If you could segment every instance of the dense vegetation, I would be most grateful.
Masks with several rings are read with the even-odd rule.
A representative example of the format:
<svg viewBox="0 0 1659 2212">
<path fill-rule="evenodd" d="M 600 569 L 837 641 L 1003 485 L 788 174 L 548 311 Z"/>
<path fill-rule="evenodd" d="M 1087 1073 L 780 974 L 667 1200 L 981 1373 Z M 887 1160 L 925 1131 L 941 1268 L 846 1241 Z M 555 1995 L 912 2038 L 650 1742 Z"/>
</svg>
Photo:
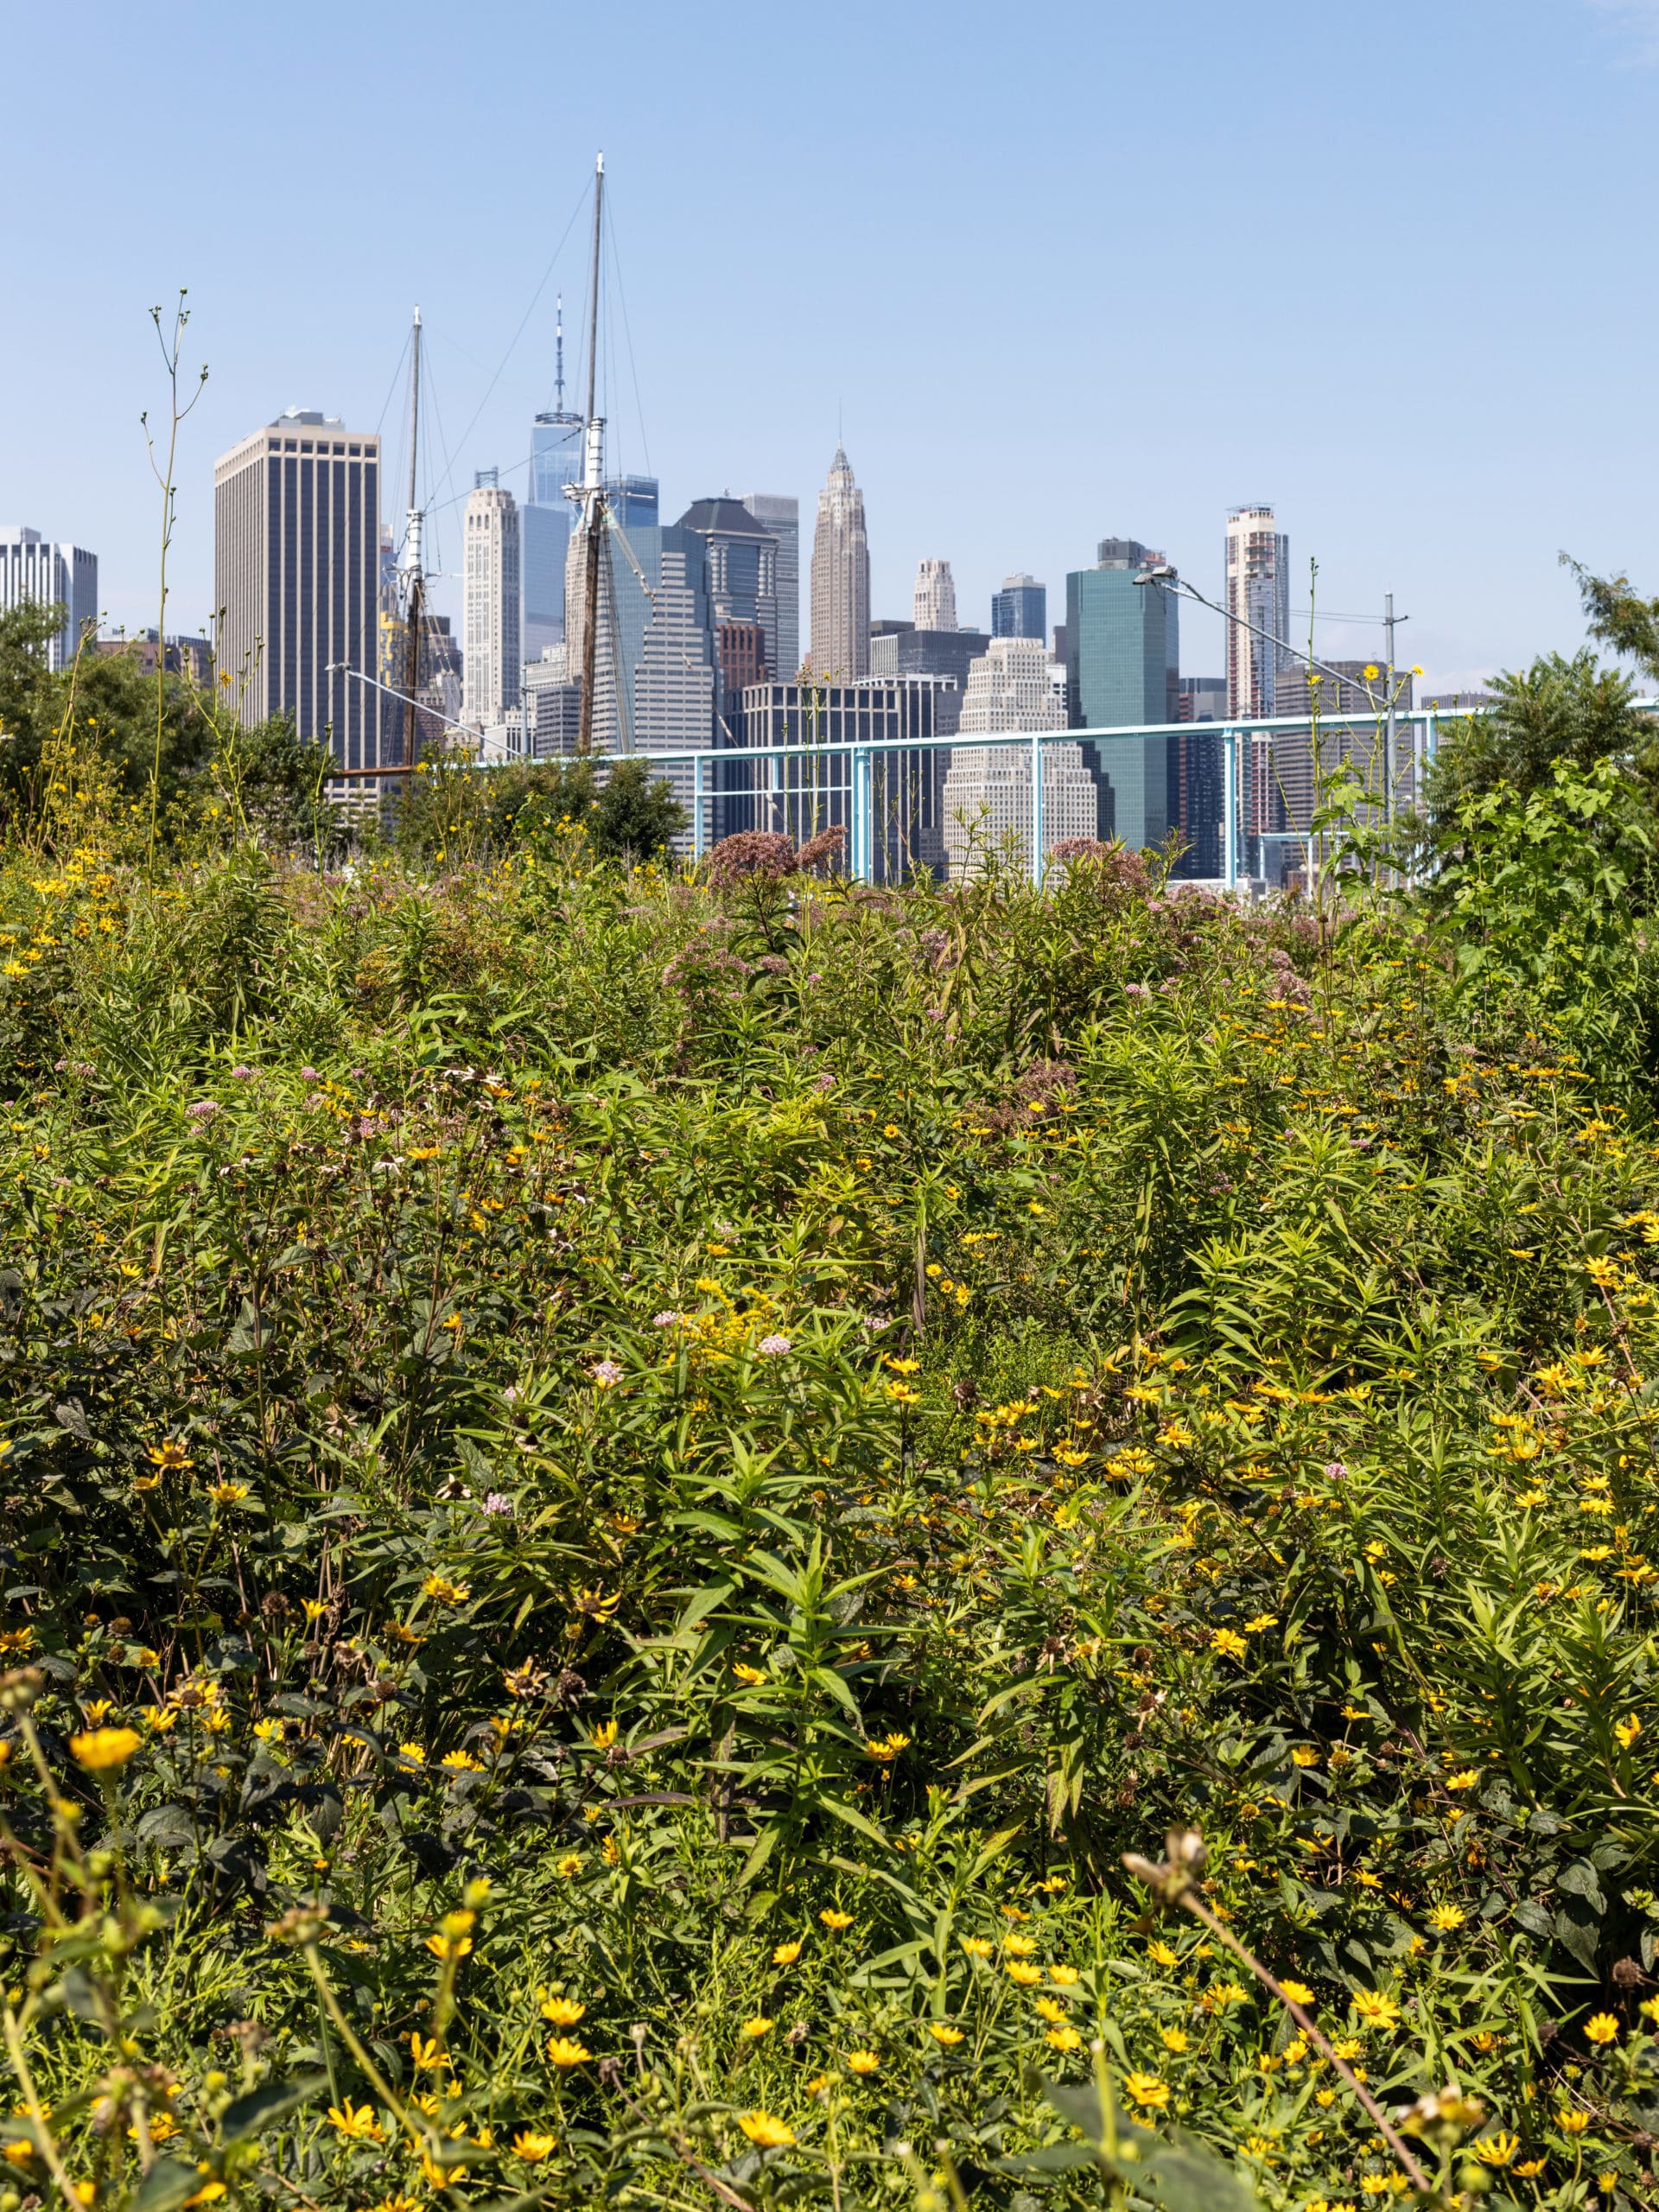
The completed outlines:
<svg viewBox="0 0 1659 2212">
<path fill-rule="evenodd" d="M 1074 851 L 1042 893 L 997 871 L 960 890 L 868 893 L 752 847 L 704 875 L 599 858 L 577 809 L 524 836 L 474 813 L 476 842 L 319 868 L 199 807 L 155 849 L 96 749 L 53 755 L 0 874 L 4 1567 L 0 1725 L 6 2110 L 0 2205 L 692 2205 L 1330 2207 L 1390 2200 L 1625 2208 L 1653 2202 L 1659 1868 L 1654 1448 L 1659 1418 L 1659 1136 L 1652 1118 L 1647 819 L 1627 754 L 1560 751 L 1525 790 L 1475 772 L 1446 810 L 1433 899 L 1332 874 L 1322 906 L 1238 907 L 1167 887 L 1156 866 L 1108 849 Z"/>
</svg>

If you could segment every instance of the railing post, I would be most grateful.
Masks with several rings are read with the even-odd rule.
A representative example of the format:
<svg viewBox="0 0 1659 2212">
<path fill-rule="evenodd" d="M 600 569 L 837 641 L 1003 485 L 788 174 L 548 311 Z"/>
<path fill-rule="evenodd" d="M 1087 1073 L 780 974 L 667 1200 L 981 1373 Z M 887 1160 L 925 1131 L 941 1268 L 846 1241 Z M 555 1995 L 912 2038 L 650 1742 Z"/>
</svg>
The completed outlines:
<svg viewBox="0 0 1659 2212">
<path fill-rule="evenodd" d="M 706 842 L 703 810 L 704 792 L 704 755 L 700 753 L 694 759 L 693 850 L 694 863 L 700 863 L 704 856 Z"/>
<path fill-rule="evenodd" d="M 1230 727 L 1224 732 L 1224 873 L 1227 890 L 1236 889 L 1237 881 L 1238 812 L 1238 733 Z"/>
<path fill-rule="evenodd" d="M 1034 730 L 1031 734 L 1032 819 L 1031 878 L 1033 887 L 1040 888 L 1044 874 L 1044 809 L 1042 747 L 1042 734 Z"/>
<path fill-rule="evenodd" d="M 853 767 L 855 871 L 858 881 L 872 886 L 875 879 L 874 845 L 873 783 L 870 753 L 867 745 L 855 748 Z"/>
</svg>

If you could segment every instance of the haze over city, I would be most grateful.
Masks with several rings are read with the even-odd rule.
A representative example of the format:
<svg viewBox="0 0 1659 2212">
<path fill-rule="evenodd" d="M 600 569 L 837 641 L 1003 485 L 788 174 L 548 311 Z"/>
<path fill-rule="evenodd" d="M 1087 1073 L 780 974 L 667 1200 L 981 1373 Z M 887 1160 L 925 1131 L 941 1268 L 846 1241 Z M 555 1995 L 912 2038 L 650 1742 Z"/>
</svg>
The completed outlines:
<svg viewBox="0 0 1659 2212">
<path fill-rule="evenodd" d="M 722 488 L 761 485 L 812 503 L 841 436 L 868 505 L 873 616 L 907 614 L 918 560 L 950 559 L 963 623 L 987 626 L 991 593 L 1016 569 L 1047 582 L 1052 610 L 1103 534 L 1133 533 L 1214 593 L 1227 508 L 1270 501 L 1291 546 L 1293 609 L 1307 606 L 1307 559 L 1334 613 L 1371 614 L 1391 588 L 1428 689 L 1457 689 L 1583 632 L 1561 546 L 1604 569 L 1651 569 L 1653 430 L 1622 398 L 1645 375 L 1656 334 L 1653 297 L 1599 207 L 1641 205 L 1649 182 L 1656 11 L 1568 0 L 1354 11 L 1065 6 L 1017 23 L 1000 7 L 842 8 L 832 20 L 747 5 L 579 14 L 509 3 L 464 18 L 433 7 L 223 12 L 167 3 L 134 19 L 94 0 L 74 56 L 73 126 L 51 99 L 24 103 L 10 125 L 16 173 L 51 177 L 51 193 L 9 226 L 14 302 L 35 302 L 0 359 L 6 419 L 0 517 L 94 549 L 109 625 L 154 623 L 157 503 L 137 417 L 164 405 L 148 308 L 189 287 L 188 361 L 212 373 L 181 437 L 169 628 L 204 629 L 213 611 L 213 460 L 290 404 L 386 435 L 388 515 L 401 505 L 398 359 L 416 300 L 427 326 L 435 607 L 456 607 L 460 502 L 483 467 L 523 494 L 531 415 L 552 404 L 555 296 L 563 292 L 573 379 L 585 282 L 582 207 L 596 149 L 606 149 L 612 231 L 600 377 L 613 465 L 660 477 L 664 518 Z M 6 33 L 16 81 L 48 85 L 65 63 L 53 25 L 16 10 Z M 1373 652 L 1376 626 L 1332 620 L 1316 639 L 1325 653 Z M 1191 612 L 1183 664 L 1220 663 L 1219 622 Z M 1592 317 L 1546 315 L 1535 304 L 1551 289 Z"/>
</svg>

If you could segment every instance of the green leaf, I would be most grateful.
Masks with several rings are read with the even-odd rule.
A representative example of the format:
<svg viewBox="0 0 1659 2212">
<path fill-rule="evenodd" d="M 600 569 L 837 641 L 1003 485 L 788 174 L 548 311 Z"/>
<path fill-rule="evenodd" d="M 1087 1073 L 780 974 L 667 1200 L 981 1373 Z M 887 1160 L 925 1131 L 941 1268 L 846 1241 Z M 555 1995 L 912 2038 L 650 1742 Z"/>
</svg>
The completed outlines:
<svg viewBox="0 0 1659 2212">
<path fill-rule="evenodd" d="M 226 2108 L 221 2119 L 222 2138 L 227 2143 L 253 2135 L 293 2111 L 327 2086 L 327 2075 L 317 2074 L 290 2081 L 265 2082 L 234 2100 Z"/>
<path fill-rule="evenodd" d="M 131 2201 L 131 2212 L 175 2212 L 201 2183 L 196 2167 L 173 2158 L 159 2158 L 145 2175 Z"/>
</svg>

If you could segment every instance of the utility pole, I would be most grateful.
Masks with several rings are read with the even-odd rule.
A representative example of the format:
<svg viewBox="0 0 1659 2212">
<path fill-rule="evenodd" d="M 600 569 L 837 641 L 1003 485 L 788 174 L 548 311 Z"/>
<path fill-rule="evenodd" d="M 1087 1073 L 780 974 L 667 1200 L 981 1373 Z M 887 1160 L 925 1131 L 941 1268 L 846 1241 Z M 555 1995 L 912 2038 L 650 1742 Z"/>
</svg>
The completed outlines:
<svg viewBox="0 0 1659 2212">
<path fill-rule="evenodd" d="M 600 532 L 603 524 L 605 505 L 602 487 L 602 423 L 596 415 L 596 364 L 603 176 L 602 150 L 596 160 L 590 284 L 588 384 L 583 480 L 580 489 L 584 541 L 584 591 L 582 690 L 577 743 L 577 754 L 587 757 L 592 751 L 595 678 L 600 565 Z"/>
<path fill-rule="evenodd" d="M 1405 621 L 1408 617 L 1395 618 L 1392 592 L 1385 594 L 1386 669 L 1387 699 L 1384 753 L 1386 791 L 1385 818 L 1392 823 L 1395 811 L 1396 753 L 1396 717 L 1395 639 L 1396 620 Z"/>
<path fill-rule="evenodd" d="M 419 734 L 416 701 L 419 688 L 421 629 L 423 613 L 423 582 L 421 539 L 423 518 L 416 505 L 418 418 L 420 380 L 421 318 L 417 305 L 413 321 L 409 477 L 405 540 L 403 561 L 404 603 L 405 624 L 403 679 L 404 766 L 413 769 L 418 750 Z"/>
</svg>

